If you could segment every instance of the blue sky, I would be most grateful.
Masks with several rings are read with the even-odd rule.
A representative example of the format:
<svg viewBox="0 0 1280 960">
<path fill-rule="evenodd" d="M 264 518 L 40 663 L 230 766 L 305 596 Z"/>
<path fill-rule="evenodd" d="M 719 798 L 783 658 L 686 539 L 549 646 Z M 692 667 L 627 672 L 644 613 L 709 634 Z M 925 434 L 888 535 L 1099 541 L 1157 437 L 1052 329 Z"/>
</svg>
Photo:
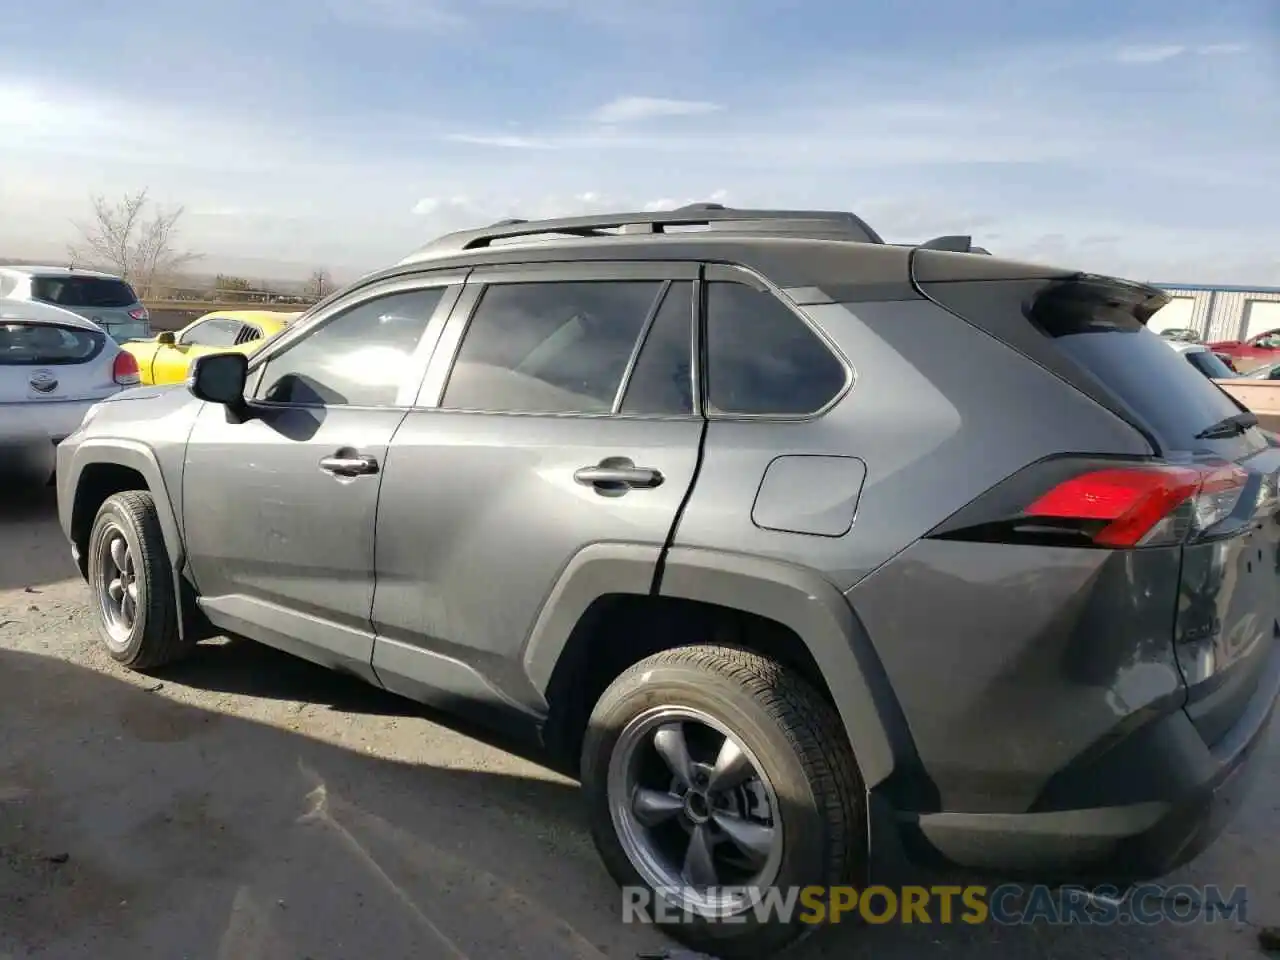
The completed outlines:
<svg viewBox="0 0 1280 960">
<path fill-rule="evenodd" d="M 730 204 L 854 209 L 894 241 L 965 231 L 996 252 L 1154 280 L 1280 284 L 1280 6 L 1272 0 L 1036 0 L 888 0 L 866 5 L 828 0 L 411 0 L 44 0 L 7 11 L 0 37 L 0 256 L 60 254 L 94 193 L 116 194 L 147 187 L 162 202 L 186 207 L 182 240 L 215 267 L 286 276 L 324 265 L 345 277 L 398 258 L 440 232 L 509 216 L 531 217 L 717 199 Z"/>
</svg>

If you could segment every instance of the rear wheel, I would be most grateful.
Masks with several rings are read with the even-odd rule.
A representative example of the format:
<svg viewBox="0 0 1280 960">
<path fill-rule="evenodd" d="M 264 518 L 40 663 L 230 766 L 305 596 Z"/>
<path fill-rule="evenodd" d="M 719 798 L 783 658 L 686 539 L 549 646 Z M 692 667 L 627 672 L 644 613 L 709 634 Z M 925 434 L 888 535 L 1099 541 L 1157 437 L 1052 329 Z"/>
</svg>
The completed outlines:
<svg viewBox="0 0 1280 960">
<path fill-rule="evenodd" d="M 171 567 L 152 494 L 145 491 L 129 491 L 110 496 L 98 511 L 88 542 L 88 581 L 93 591 L 100 635 L 109 654 L 117 661 L 137 671 L 158 667 L 181 658 L 189 649 L 179 635 L 176 597 Z"/>
<path fill-rule="evenodd" d="M 769 913 L 767 897 L 784 904 L 805 886 L 848 883 L 863 860 L 861 789 L 853 757 L 833 709 L 807 683 L 777 663 L 748 651 L 720 646 L 694 646 L 662 652 L 625 671 L 604 693 L 593 712 L 583 754 L 582 774 L 595 842 L 611 874 L 627 891 L 624 902 L 643 907 L 639 915 L 691 947 L 725 958 L 769 957 L 814 929 L 800 919 L 805 907 L 796 900 L 791 914 Z"/>
</svg>

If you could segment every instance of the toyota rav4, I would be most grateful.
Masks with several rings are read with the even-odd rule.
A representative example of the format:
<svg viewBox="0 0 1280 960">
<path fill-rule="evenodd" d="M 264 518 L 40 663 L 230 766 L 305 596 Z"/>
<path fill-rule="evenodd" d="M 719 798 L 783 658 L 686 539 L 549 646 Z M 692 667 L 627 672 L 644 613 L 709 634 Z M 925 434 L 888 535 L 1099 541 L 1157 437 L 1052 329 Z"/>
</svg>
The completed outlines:
<svg viewBox="0 0 1280 960">
<path fill-rule="evenodd" d="M 771 956 L 810 928 L 752 908 L 764 890 L 884 879 L 908 868 L 1064 881 L 1129 882 L 1166 873 L 1211 843 L 1240 790 L 1280 689 L 1280 451 L 1239 405 L 1144 326 L 1167 296 L 1143 284 L 986 256 L 953 242 L 891 245 L 851 213 L 734 210 L 705 205 L 668 212 L 505 223 L 447 237 L 321 302 L 253 357 L 220 353 L 197 359 L 187 385 L 133 389 L 96 406 L 58 450 L 59 518 L 90 588 L 105 649 L 132 669 L 160 668 L 212 634 L 246 636 L 418 700 L 536 737 L 549 756 L 581 778 L 599 852 L 619 884 L 648 886 L 676 909 L 675 937 L 720 956 Z"/>
</svg>

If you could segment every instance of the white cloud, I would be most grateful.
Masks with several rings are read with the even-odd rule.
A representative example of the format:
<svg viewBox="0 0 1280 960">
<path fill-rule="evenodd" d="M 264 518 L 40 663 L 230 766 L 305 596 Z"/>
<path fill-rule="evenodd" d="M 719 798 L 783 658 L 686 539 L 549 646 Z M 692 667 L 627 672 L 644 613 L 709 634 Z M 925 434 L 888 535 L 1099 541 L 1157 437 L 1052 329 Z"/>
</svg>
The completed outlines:
<svg viewBox="0 0 1280 960">
<path fill-rule="evenodd" d="M 560 145 L 553 141 L 517 135 L 452 133 L 445 135 L 444 139 L 452 142 L 471 145 L 507 149 L 555 149 Z"/>
<path fill-rule="evenodd" d="M 625 96 L 614 100 L 598 108 L 591 116 L 596 122 L 606 124 L 620 124 L 667 117 L 701 116 L 718 112 L 724 108 L 719 104 L 707 101 L 671 99 L 637 96 Z"/>
<path fill-rule="evenodd" d="M 1127 46 L 1117 51 L 1116 58 L 1120 63 L 1137 64 L 1147 64 L 1163 62 L 1182 55 L 1188 52 L 1188 47 L 1181 44 L 1167 44 L 1161 45 Z"/>
<path fill-rule="evenodd" d="M 1114 56 L 1117 61 L 1128 64 L 1152 64 L 1164 62 L 1184 56 L 1216 56 L 1236 54 L 1244 52 L 1249 48 L 1247 44 L 1236 42 L 1224 42 L 1199 45 L 1176 44 L 1124 46 L 1119 49 Z"/>
<path fill-rule="evenodd" d="M 1248 50 L 1249 46 L 1244 43 L 1232 42 L 1230 43 L 1219 43 L 1211 44 L 1199 47 L 1195 50 L 1198 54 L 1211 56 L 1218 55 L 1226 55 L 1242 53 Z"/>
</svg>

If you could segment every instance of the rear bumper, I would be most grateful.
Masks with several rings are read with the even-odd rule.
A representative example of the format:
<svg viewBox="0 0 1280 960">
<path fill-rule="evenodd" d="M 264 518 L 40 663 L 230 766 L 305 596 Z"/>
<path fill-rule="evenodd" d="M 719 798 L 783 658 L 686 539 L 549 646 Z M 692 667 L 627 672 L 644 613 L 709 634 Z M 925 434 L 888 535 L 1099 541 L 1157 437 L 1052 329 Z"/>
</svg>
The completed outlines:
<svg viewBox="0 0 1280 960">
<path fill-rule="evenodd" d="M 89 408 L 100 402 L 102 398 L 77 400 L 57 400 L 0 404 L 0 449 L 39 447 L 58 442 L 76 430 Z"/>
<path fill-rule="evenodd" d="M 1280 690 L 1280 646 L 1276 646 L 1253 696 L 1236 724 L 1212 747 L 1206 745 L 1186 713 L 1178 709 L 1136 732 L 1125 742 L 1124 755 L 1143 755 L 1167 794 L 1163 799 L 1136 804 L 1013 814 L 948 812 L 904 815 L 871 798 L 872 870 L 881 882 L 927 870 L 950 876 L 995 876 L 1047 884 L 1082 883 L 1123 885 L 1163 876 L 1186 863 L 1210 846 L 1234 816 L 1254 777 L 1253 754 L 1268 735 Z"/>
</svg>

